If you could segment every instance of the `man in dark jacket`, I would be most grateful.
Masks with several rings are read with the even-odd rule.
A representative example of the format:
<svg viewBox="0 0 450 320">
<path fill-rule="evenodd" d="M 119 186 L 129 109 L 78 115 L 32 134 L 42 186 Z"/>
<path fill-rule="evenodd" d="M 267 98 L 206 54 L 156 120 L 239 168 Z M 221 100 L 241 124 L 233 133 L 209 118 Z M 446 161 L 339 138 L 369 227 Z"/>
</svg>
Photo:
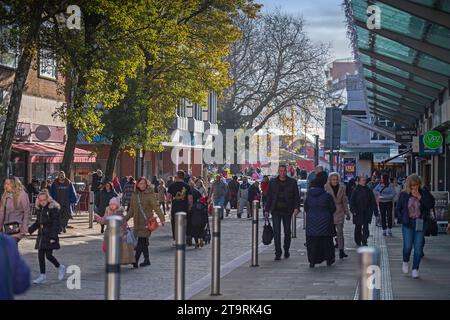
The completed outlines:
<svg viewBox="0 0 450 320">
<path fill-rule="evenodd" d="M 289 258 L 290 254 L 289 253 L 291 238 L 291 223 L 292 215 L 298 216 L 300 208 L 300 196 L 296 180 L 287 176 L 287 167 L 284 165 L 280 165 L 278 170 L 279 174 L 277 178 L 272 179 L 269 184 L 267 195 L 267 201 L 264 208 L 265 216 L 268 217 L 269 211 L 272 215 L 274 231 L 275 253 L 275 260 L 280 260 L 282 255 L 281 244 L 281 223 L 283 223 L 284 235 L 284 254 L 285 258 Z"/>
<path fill-rule="evenodd" d="M 72 218 L 73 212 L 73 207 L 76 203 L 77 199 L 75 188 L 70 180 L 66 178 L 65 172 L 60 171 L 58 175 L 58 179 L 53 182 L 50 188 L 50 195 L 54 200 L 60 204 L 61 208 L 60 215 L 61 213 L 61 228 L 63 233 L 65 233 L 68 226 L 68 221 Z"/>
<path fill-rule="evenodd" d="M 238 177 L 235 175 L 234 175 L 228 184 L 228 197 L 230 204 L 231 209 L 237 209 L 237 196 L 239 188 L 240 184 L 239 186 Z"/>
<path fill-rule="evenodd" d="M 351 196 L 350 201 L 350 210 L 353 215 L 353 222 L 355 225 L 354 237 L 355 243 L 359 246 L 367 246 L 367 240 L 369 236 L 369 225 L 372 219 L 372 215 L 378 215 L 378 211 L 376 202 L 374 194 L 369 188 L 366 184 L 368 179 L 365 177 L 360 177 L 358 185 L 354 189 Z"/>
</svg>

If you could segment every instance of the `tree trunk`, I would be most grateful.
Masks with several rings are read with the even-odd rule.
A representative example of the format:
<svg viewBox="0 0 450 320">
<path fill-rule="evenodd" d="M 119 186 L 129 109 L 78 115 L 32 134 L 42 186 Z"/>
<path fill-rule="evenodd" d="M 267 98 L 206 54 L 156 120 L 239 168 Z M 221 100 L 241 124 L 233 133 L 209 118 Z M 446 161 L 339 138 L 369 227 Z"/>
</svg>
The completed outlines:
<svg viewBox="0 0 450 320">
<path fill-rule="evenodd" d="M 30 19 L 31 23 L 24 40 L 22 53 L 19 58 L 18 65 L 16 70 L 13 84 L 5 123 L 0 142 L 0 191 L 3 191 L 3 182 L 7 175 L 8 164 L 20 110 L 22 95 L 32 61 L 35 56 L 36 58 L 36 44 L 41 22 L 41 16 L 43 12 L 43 5 L 42 1 L 34 1 L 30 11 L 31 14 Z"/>
<path fill-rule="evenodd" d="M 112 181 L 114 170 L 116 163 L 117 157 L 120 151 L 120 144 L 118 140 L 114 137 L 112 140 L 112 142 L 109 154 L 107 161 L 105 172 L 105 181 Z"/>
<path fill-rule="evenodd" d="M 142 152 L 142 157 L 140 158 L 140 162 L 141 170 L 140 168 L 141 176 L 144 176 L 144 168 L 145 160 L 144 162 L 145 156 L 145 149 L 143 149 Z"/>
<path fill-rule="evenodd" d="M 71 173 L 71 166 L 73 162 L 75 150 L 77 139 L 78 130 L 69 122 L 71 121 L 67 121 L 67 139 L 64 152 L 63 160 L 61 166 L 61 170 L 65 172 L 67 177 L 70 179 Z"/>
</svg>

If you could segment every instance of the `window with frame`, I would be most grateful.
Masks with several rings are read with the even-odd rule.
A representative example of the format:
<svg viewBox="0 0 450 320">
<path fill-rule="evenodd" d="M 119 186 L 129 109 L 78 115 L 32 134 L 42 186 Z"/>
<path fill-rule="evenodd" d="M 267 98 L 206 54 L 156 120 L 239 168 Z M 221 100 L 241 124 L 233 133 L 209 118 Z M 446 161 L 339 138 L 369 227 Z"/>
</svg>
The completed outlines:
<svg viewBox="0 0 450 320">
<path fill-rule="evenodd" d="M 17 68 L 19 52 L 17 43 L 10 43 L 6 41 L 11 39 L 10 38 L 11 27 L 0 26 L 0 39 L 6 40 L 4 41 L 0 41 L 0 65 L 15 69 Z"/>
<path fill-rule="evenodd" d="M 45 49 L 41 49 L 40 51 L 39 60 L 39 76 L 52 79 L 56 79 L 57 77 L 57 67 L 55 54 L 53 53 L 49 50 Z"/>
</svg>

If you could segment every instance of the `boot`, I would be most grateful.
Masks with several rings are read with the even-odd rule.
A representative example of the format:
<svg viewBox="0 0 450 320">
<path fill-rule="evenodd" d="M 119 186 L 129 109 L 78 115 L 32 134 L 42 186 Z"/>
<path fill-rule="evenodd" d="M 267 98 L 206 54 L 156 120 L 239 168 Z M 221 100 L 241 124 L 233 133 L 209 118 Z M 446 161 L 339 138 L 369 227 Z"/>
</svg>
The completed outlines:
<svg viewBox="0 0 450 320">
<path fill-rule="evenodd" d="M 339 258 L 342 259 L 348 257 L 348 255 L 343 251 L 345 250 L 340 250 L 339 253 Z"/>
<path fill-rule="evenodd" d="M 338 247 L 337 238 L 335 238 L 335 246 L 334 246 L 336 250 Z"/>
<path fill-rule="evenodd" d="M 150 261 L 148 260 L 143 260 L 145 261 L 141 263 L 140 262 L 139 267 L 143 267 L 151 265 Z"/>
</svg>

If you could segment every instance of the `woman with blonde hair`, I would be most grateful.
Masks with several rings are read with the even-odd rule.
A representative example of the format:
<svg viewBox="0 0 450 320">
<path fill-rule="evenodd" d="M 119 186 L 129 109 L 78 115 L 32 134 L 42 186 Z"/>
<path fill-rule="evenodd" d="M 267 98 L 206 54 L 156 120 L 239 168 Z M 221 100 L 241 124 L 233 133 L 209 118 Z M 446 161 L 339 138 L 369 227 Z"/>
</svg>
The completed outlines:
<svg viewBox="0 0 450 320">
<path fill-rule="evenodd" d="M 2 232 L 13 237 L 18 242 L 25 236 L 28 231 L 28 224 L 31 217 L 31 211 L 29 198 L 22 184 L 18 178 L 6 178 L 4 184 L 4 192 L 0 201 L 0 232 Z"/>
<path fill-rule="evenodd" d="M 399 197 L 396 207 L 396 213 L 398 221 L 402 224 L 403 246 L 403 257 L 402 272 L 406 275 L 409 271 L 409 261 L 412 250 L 414 247 L 414 252 L 412 270 L 412 278 L 419 278 L 419 268 L 420 262 L 423 256 L 423 251 L 424 235 L 430 216 L 430 210 L 434 208 L 435 200 L 429 191 L 422 187 L 422 182 L 419 176 L 415 174 L 411 174 L 406 180 L 404 188 Z"/>
<path fill-rule="evenodd" d="M 336 208 L 333 218 L 336 231 L 337 243 L 339 250 L 339 258 L 342 259 L 348 256 L 344 251 L 344 237 L 343 228 L 345 220 L 345 216 L 350 221 L 350 215 L 348 205 L 348 199 L 346 193 L 346 188 L 341 182 L 339 173 L 334 172 L 329 175 L 328 180 L 325 186 L 325 191 L 329 193 L 333 198 Z"/>
</svg>

